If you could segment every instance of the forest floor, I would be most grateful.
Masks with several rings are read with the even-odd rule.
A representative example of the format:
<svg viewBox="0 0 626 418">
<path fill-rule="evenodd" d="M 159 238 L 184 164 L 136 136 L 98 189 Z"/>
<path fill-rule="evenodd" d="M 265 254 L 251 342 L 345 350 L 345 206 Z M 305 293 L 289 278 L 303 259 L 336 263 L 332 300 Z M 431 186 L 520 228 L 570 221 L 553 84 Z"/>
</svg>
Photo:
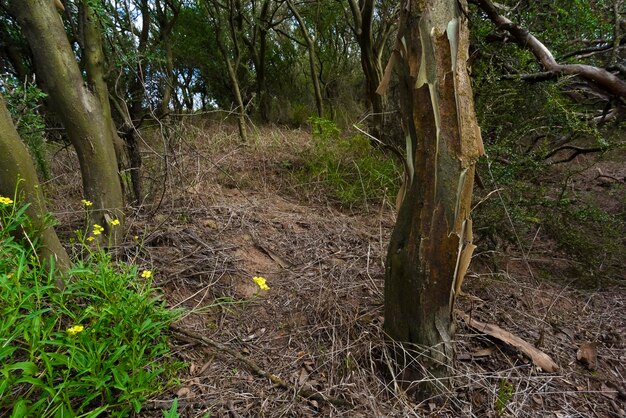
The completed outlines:
<svg viewBox="0 0 626 418">
<path fill-rule="evenodd" d="M 163 155 L 145 149 L 144 162 L 147 174 L 144 185 L 153 198 L 128 219 L 128 243 L 121 251 L 143 268 L 151 268 L 169 306 L 187 309 L 176 326 L 220 344 L 221 348 L 175 331 L 171 336 L 173 356 L 186 363 L 178 386 L 150 401 L 140 416 L 162 416 L 177 396 L 179 413 L 184 417 L 492 417 L 626 417 L 626 288 L 615 286 L 598 290 L 584 290 L 536 276 L 528 261 L 534 255 L 515 250 L 497 256 L 497 264 L 473 265 L 457 307 L 456 357 L 449 391 L 441 396 L 418 403 L 398 388 L 400 372 L 393 365 L 383 337 L 383 287 L 385 251 L 394 222 L 394 208 L 387 202 L 343 210 L 316 191 L 316 184 L 298 184 L 284 167 L 304 148 L 311 134 L 298 130 L 264 129 L 243 146 L 229 126 L 187 128 L 173 147 L 163 170 Z M 68 232 L 81 226 L 78 163 L 65 151 L 58 154 L 55 172 L 67 189 L 58 191 L 69 198 L 56 210 Z M 504 328 L 550 355 L 559 366 L 558 372 L 546 373 L 516 349 L 467 326 L 460 313 Z M 576 356 L 584 342 L 597 351 L 597 364 L 585 366 Z M 262 292 L 252 280 L 256 276 L 266 277 L 269 290 Z M 281 385 L 259 375 L 259 369 L 280 378 Z M 298 396 L 302 389 L 319 395 L 312 397 Z"/>
</svg>

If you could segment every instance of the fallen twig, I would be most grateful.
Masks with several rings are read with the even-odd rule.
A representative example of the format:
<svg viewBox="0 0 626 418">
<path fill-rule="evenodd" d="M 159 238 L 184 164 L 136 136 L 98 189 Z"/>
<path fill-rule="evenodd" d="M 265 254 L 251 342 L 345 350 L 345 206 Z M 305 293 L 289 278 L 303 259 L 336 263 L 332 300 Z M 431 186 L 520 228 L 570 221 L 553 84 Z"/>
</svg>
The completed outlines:
<svg viewBox="0 0 626 418">
<path fill-rule="evenodd" d="M 293 392 L 302 397 L 332 404 L 336 406 L 351 406 L 351 403 L 346 400 L 332 397 L 326 396 L 318 392 L 302 388 L 299 389 L 271 373 L 260 368 L 255 362 L 223 344 L 192 331 L 172 324 L 169 328 L 174 331 L 185 336 L 193 339 L 203 344 L 214 348 L 230 355 L 246 365 L 251 371 L 260 376 L 269 379 L 274 385 Z"/>
</svg>

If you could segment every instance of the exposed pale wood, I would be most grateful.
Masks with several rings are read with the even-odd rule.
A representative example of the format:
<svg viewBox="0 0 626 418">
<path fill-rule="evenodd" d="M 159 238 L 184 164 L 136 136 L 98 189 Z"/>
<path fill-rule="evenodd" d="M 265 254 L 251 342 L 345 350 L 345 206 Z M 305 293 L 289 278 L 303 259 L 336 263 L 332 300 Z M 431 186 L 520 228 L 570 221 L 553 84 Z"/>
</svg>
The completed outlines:
<svg viewBox="0 0 626 418">
<path fill-rule="evenodd" d="M 535 347 L 521 338 L 503 329 L 496 325 L 482 322 L 472 318 L 469 315 L 462 313 L 462 317 L 466 324 L 480 332 L 484 333 L 520 350 L 531 359 L 536 366 L 540 367 L 543 371 L 550 372 L 556 372 L 559 368 L 556 362 L 548 355 Z"/>
</svg>

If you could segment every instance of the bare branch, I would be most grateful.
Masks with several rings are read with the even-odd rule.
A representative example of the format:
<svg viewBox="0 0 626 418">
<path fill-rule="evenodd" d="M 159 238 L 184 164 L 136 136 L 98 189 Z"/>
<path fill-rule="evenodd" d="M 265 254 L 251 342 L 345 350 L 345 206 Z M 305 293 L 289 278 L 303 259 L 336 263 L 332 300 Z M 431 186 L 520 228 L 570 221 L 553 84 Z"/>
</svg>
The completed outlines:
<svg viewBox="0 0 626 418">
<path fill-rule="evenodd" d="M 510 21 L 509 19 L 499 14 L 492 2 L 489 0 L 472 0 L 472 2 L 480 7 L 487 15 L 492 22 L 500 29 L 506 30 L 515 38 L 518 43 L 526 48 L 531 52 L 546 71 L 559 75 L 574 75 L 582 78 L 589 83 L 594 85 L 611 95 L 617 96 L 626 101 L 626 82 L 604 69 L 589 65 L 579 64 L 559 64 L 545 45 L 541 42 L 527 30 Z"/>
<path fill-rule="evenodd" d="M 558 164 L 567 162 L 571 161 L 579 155 L 591 153 L 601 152 L 607 149 L 604 147 L 584 148 L 571 145 L 564 145 L 553 150 L 548 153 L 545 158 L 549 158 L 553 156 L 560 151 L 565 150 L 573 150 L 574 152 L 566 158 L 559 160 L 551 162 L 550 165 Z"/>
</svg>

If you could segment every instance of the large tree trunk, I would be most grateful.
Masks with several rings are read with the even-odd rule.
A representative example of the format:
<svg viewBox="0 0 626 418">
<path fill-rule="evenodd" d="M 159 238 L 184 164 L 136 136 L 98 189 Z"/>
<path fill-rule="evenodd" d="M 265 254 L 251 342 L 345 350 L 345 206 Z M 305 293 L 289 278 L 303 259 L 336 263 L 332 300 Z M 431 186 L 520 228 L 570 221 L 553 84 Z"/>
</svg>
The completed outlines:
<svg viewBox="0 0 626 418">
<path fill-rule="evenodd" d="M 118 173 L 110 120 L 105 117 L 100 101 L 86 86 L 64 30 L 63 24 L 51 1 L 43 0 L 13 0 L 12 9 L 15 14 L 33 53 L 37 75 L 44 82 L 50 97 L 50 102 L 65 126 L 70 140 L 76 151 L 80 162 L 85 198 L 93 202 L 94 213 L 93 221 L 107 227 L 107 218 L 115 218 L 123 220 L 123 198 Z"/>
<path fill-rule="evenodd" d="M 41 236 L 41 246 L 39 250 L 39 256 L 43 263 L 47 263 L 52 259 L 57 270 L 63 272 L 70 268 L 70 260 L 65 250 L 62 246 L 52 226 L 44 221 L 47 211 L 43 194 L 39 184 L 35 168 L 31 158 L 25 146 L 19 137 L 5 104 L 4 99 L 0 94 L 0 194 L 6 197 L 11 197 L 17 191 L 23 202 L 30 204 L 26 212 L 31 222 L 32 229 Z"/>
<path fill-rule="evenodd" d="M 474 249 L 470 213 L 475 162 L 484 151 L 473 107 L 473 99 L 467 67 L 469 36 L 465 14 L 459 7 L 466 7 L 465 1 L 451 0 L 403 1 L 394 60 L 399 64 L 402 117 L 406 135 L 409 167 L 407 193 L 402 203 L 387 254 L 385 290 L 385 332 L 420 359 L 410 364 L 402 364 L 409 373 L 404 377 L 413 380 L 427 377 L 436 379 L 420 385 L 417 390 L 423 395 L 436 391 L 438 385 L 444 385 L 454 357 L 452 309 Z"/>
</svg>

